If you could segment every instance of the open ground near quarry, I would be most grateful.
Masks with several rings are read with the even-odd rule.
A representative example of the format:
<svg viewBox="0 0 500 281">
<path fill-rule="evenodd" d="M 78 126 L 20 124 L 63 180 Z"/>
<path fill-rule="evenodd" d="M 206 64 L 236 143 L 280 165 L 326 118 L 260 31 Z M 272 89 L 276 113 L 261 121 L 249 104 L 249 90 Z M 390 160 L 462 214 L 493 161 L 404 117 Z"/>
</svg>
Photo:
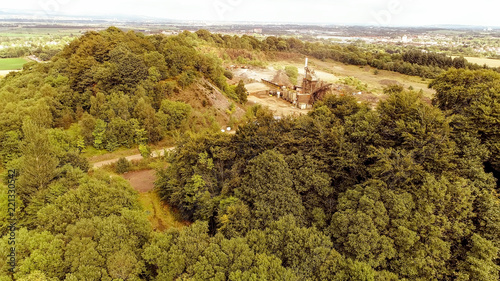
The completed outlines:
<svg viewBox="0 0 500 281">
<path fill-rule="evenodd" d="M 309 59 L 309 67 L 313 68 L 318 78 L 327 83 L 333 83 L 334 87 L 342 84 L 340 79 L 348 77 L 352 77 L 366 85 L 366 90 L 362 91 L 358 91 L 354 89 L 346 89 L 345 94 L 355 94 L 358 99 L 374 106 L 378 103 L 378 101 L 385 98 L 384 88 L 390 85 L 397 84 L 402 86 L 407 89 L 412 89 L 416 91 L 422 91 L 425 100 L 430 101 L 435 93 L 433 89 L 427 88 L 431 80 L 384 70 L 377 70 L 371 67 L 367 66 L 362 67 L 344 64 L 332 61 L 322 61 L 315 59 Z M 271 62 L 269 67 L 263 68 L 254 67 L 246 68 L 239 68 L 232 71 L 235 76 L 234 80 L 242 79 L 246 84 L 246 88 L 249 92 L 248 100 L 250 105 L 259 104 L 268 107 L 277 115 L 284 115 L 305 114 L 309 110 L 300 110 L 282 99 L 279 99 L 275 96 L 270 96 L 267 91 L 272 90 L 270 86 L 260 81 L 263 79 L 271 81 L 278 71 L 286 66 L 294 66 L 298 68 L 299 75 L 297 84 L 301 85 L 304 74 L 304 62 L 299 59 L 292 60 L 278 61 Z"/>
</svg>

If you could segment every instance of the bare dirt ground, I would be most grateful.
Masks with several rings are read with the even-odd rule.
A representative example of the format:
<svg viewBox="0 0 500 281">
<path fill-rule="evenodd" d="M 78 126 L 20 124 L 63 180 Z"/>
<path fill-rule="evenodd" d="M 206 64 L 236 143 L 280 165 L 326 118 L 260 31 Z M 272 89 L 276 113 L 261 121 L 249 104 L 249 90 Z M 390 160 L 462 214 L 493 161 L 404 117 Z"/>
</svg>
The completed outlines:
<svg viewBox="0 0 500 281">
<path fill-rule="evenodd" d="M 274 96 L 270 96 L 265 92 L 258 92 L 256 93 L 251 93 L 248 97 L 248 103 L 252 105 L 253 104 L 259 104 L 268 107 L 272 111 L 273 111 L 276 116 L 281 116 L 298 115 L 307 114 L 310 110 L 302 110 L 296 107 L 282 99 L 278 99 L 278 98 Z"/>
<path fill-rule="evenodd" d="M 260 82 L 262 80 L 260 79 L 272 80 L 275 74 L 276 74 L 276 70 L 272 67 L 267 67 L 269 68 L 265 68 L 261 69 L 259 68 L 245 69 L 241 69 L 241 68 L 233 70 L 233 75 L 235 76 L 236 80 L 240 80 L 241 79 L 246 83 L 256 82 Z"/>
<path fill-rule="evenodd" d="M 248 105 L 259 104 L 269 108 L 277 116 L 282 116 L 308 114 L 306 113 L 310 110 L 301 110 L 291 105 L 292 104 L 273 96 L 270 96 L 265 92 L 272 89 L 268 85 L 261 83 L 261 79 L 272 80 L 278 71 L 272 67 L 261 69 L 257 68 L 253 69 L 237 69 L 233 71 L 233 73 L 236 79 L 242 79 L 246 82 L 245 86 L 249 93 L 248 100 Z"/>
<path fill-rule="evenodd" d="M 144 170 L 142 171 L 138 171 L 130 172 L 123 174 L 123 177 L 128 180 L 134 189 L 141 193 L 150 191 L 154 189 L 154 182 L 156 178 L 155 175 L 155 171 L 153 170 Z"/>
<path fill-rule="evenodd" d="M 255 83 L 246 84 L 245 87 L 249 93 L 254 93 L 262 91 L 271 90 L 271 88 L 267 85 L 263 83 L 259 82 L 253 82 Z"/>
</svg>

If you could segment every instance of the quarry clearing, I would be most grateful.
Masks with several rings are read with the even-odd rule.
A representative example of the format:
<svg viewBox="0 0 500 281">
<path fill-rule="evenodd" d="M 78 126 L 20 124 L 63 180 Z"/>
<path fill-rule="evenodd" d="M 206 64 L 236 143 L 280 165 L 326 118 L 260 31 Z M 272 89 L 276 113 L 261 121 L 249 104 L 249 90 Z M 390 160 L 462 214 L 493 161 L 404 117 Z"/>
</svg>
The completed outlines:
<svg viewBox="0 0 500 281">
<path fill-rule="evenodd" d="M 267 107 L 272 111 L 273 111 L 275 116 L 281 116 L 298 115 L 307 114 L 308 110 L 302 110 L 294 106 L 288 102 L 282 99 L 280 99 L 274 96 L 271 96 L 265 91 L 266 85 L 262 83 L 253 83 L 247 85 L 247 89 L 253 89 L 254 91 L 249 90 L 248 104 L 252 105 L 257 104 Z M 255 89 L 259 89 L 256 92 Z"/>
<path fill-rule="evenodd" d="M 427 88 L 431 80 L 384 70 L 380 70 L 367 66 L 361 66 L 347 65 L 333 61 L 323 61 L 315 59 L 309 59 L 309 67 L 313 68 L 318 78 L 327 83 L 331 83 L 340 87 L 339 79 L 347 77 L 353 77 L 367 85 L 367 90 L 360 92 L 354 89 L 349 90 L 361 101 L 368 102 L 373 108 L 381 100 L 385 99 L 384 88 L 390 85 L 395 84 L 401 85 L 406 89 L 412 89 L 416 91 L 422 91 L 424 100 L 430 102 L 435 93 L 433 89 Z M 300 87 L 304 75 L 304 63 L 299 59 L 285 61 L 272 61 L 272 65 L 266 68 L 260 68 L 254 67 L 240 68 L 233 70 L 234 77 L 233 81 L 243 80 L 249 93 L 248 100 L 250 104 L 260 104 L 268 107 L 278 115 L 283 115 L 304 114 L 309 111 L 293 107 L 290 103 L 266 93 L 270 90 L 276 90 L 261 82 L 262 79 L 271 81 L 280 70 L 289 65 L 297 67 L 299 72 L 298 83 Z M 343 91 L 335 91 L 340 93 Z"/>
<path fill-rule="evenodd" d="M 277 116 L 299 115 L 305 114 L 310 110 L 300 110 L 284 100 L 268 94 L 268 91 L 273 89 L 260 81 L 263 79 L 271 81 L 276 74 L 278 70 L 271 66 L 272 67 L 264 68 L 238 69 L 233 71 L 235 79 L 233 80 L 242 80 L 246 83 L 245 87 L 249 93 L 248 100 L 248 105 L 252 105 L 259 104 L 269 108 Z"/>
</svg>

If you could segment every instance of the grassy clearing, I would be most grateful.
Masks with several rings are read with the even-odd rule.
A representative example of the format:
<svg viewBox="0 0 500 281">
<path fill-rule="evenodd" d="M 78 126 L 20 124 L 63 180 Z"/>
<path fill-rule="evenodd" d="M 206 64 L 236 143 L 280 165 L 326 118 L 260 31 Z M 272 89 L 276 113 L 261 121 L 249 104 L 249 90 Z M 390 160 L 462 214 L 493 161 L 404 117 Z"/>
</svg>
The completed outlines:
<svg viewBox="0 0 500 281">
<path fill-rule="evenodd" d="M 180 229 L 190 224 L 186 222 L 183 222 L 180 216 L 180 214 L 167 205 L 163 203 L 158 195 L 155 191 L 150 191 L 146 193 L 140 193 L 139 198 L 140 203 L 148 214 L 148 218 L 154 230 L 162 232 L 170 228 L 176 228 Z"/>
<path fill-rule="evenodd" d="M 22 69 L 23 65 L 28 62 L 26 59 L 22 58 L 8 58 L 6 59 L 0 59 L 0 70 L 17 70 Z"/>
</svg>

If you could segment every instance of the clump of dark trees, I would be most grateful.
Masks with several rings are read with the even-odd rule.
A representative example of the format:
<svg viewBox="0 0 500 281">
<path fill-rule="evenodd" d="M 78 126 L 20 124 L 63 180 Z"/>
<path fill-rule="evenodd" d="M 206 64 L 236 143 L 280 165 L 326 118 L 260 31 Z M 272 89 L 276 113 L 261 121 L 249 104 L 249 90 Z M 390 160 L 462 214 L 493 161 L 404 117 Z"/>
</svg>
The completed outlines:
<svg viewBox="0 0 500 281">
<path fill-rule="evenodd" d="M 496 181 L 491 171 L 500 171 L 498 148 L 500 144 L 498 128 L 500 105 L 500 75 L 490 70 L 450 70 L 436 79 L 431 86 L 438 91 L 433 105 L 425 104 L 418 93 L 406 91 L 396 86 L 387 89 L 388 98 L 372 110 L 349 96 L 330 96 L 315 105 L 314 110 L 306 116 L 276 120 L 271 113 L 258 107 L 254 108 L 254 118 L 239 129 L 235 136 L 213 135 L 196 137 L 183 141 L 171 159 L 169 168 L 161 172 L 156 186 L 166 201 L 178 207 L 187 220 L 206 222 L 208 234 L 233 240 L 242 239 L 251 249 L 278 257 L 285 268 L 290 269 L 297 280 L 494 280 L 499 279 L 500 203 Z"/>
</svg>

